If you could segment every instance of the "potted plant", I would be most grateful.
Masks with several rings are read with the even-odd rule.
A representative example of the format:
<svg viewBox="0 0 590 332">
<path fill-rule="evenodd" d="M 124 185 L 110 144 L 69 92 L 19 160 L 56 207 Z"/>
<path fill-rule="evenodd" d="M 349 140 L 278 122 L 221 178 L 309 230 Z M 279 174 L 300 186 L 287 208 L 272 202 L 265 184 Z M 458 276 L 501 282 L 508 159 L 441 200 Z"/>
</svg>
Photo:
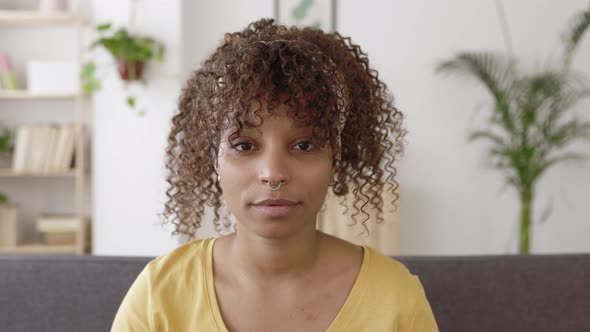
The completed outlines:
<svg viewBox="0 0 590 332">
<path fill-rule="evenodd" d="M 519 250 L 520 254 L 527 254 L 530 250 L 530 230 L 533 217 L 532 209 L 539 179 L 550 168 L 565 161 L 577 161 L 586 160 L 587 156 L 570 151 L 562 151 L 575 140 L 590 139 L 590 122 L 582 121 L 570 111 L 579 101 L 590 96 L 590 88 L 572 72 L 570 66 L 572 57 L 590 23 L 590 8 L 574 17 L 563 38 L 564 45 L 560 64 L 555 67 L 546 67 L 537 72 L 525 73 L 519 70 L 516 58 L 488 52 L 463 52 L 453 58 L 438 65 L 437 72 L 466 75 L 479 81 L 490 93 L 493 103 L 489 117 L 488 128 L 470 131 L 469 140 L 486 140 L 490 145 L 487 156 L 492 167 L 503 172 L 507 185 L 512 187 L 517 191 L 520 201 L 520 229 Z"/>
<path fill-rule="evenodd" d="M 2 133 L 0 135 L 0 153 L 5 154 L 10 154 L 13 148 L 13 136 L 10 130 L 6 129 L 4 129 Z"/>
<path fill-rule="evenodd" d="M 162 62 L 165 54 L 165 47 L 163 43 L 150 37 L 137 35 L 131 33 L 125 28 L 113 29 L 110 23 L 97 25 L 96 30 L 100 37 L 91 43 L 90 49 L 101 47 L 108 51 L 114 58 L 119 76 L 123 81 L 128 82 L 138 81 L 145 84 L 143 77 L 145 66 L 151 61 Z M 83 91 L 87 93 L 91 93 L 100 89 L 100 83 L 95 74 L 97 67 L 94 61 L 90 61 L 84 65 L 81 72 L 82 86 Z M 131 108 L 136 106 L 135 97 L 127 96 L 127 103 Z"/>
<path fill-rule="evenodd" d="M 0 157 L 10 157 L 10 155 L 13 149 L 13 142 L 12 133 L 8 129 L 4 129 L 3 133 L 0 136 Z M 6 203 L 7 201 L 7 196 L 4 194 L 0 192 L 0 205 Z"/>
<path fill-rule="evenodd" d="M 13 135 L 11 131 L 7 129 L 2 129 L 0 126 L 0 167 L 4 167 L 4 165 L 9 158 L 10 158 L 14 148 Z"/>
</svg>

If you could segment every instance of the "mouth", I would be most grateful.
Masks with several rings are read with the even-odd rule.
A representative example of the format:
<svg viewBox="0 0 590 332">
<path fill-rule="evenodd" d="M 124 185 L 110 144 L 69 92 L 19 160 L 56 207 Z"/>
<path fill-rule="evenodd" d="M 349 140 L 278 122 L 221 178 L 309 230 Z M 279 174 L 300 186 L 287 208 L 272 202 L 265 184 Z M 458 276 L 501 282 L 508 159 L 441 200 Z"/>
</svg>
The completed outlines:
<svg viewBox="0 0 590 332">
<path fill-rule="evenodd" d="M 265 200 L 258 203 L 253 204 L 254 209 L 262 214 L 262 215 L 273 218 L 278 218 L 287 216 L 293 212 L 299 205 L 301 203 L 288 200 Z"/>
</svg>

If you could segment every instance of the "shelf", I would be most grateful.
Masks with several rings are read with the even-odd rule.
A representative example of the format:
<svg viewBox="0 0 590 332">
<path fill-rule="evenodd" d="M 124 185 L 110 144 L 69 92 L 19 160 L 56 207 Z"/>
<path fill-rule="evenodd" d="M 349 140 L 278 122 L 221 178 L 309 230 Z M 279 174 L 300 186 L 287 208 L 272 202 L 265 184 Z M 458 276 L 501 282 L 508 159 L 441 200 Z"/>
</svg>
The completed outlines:
<svg viewBox="0 0 590 332">
<path fill-rule="evenodd" d="M 68 99 L 72 100 L 82 96 L 82 95 L 74 93 L 52 94 L 47 94 L 31 93 L 25 90 L 0 90 L 0 100 L 4 99 L 5 100 L 49 100 Z"/>
<path fill-rule="evenodd" d="M 15 171 L 7 160 L 3 160 L 0 169 L 0 179 L 1 183 L 16 181 L 26 181 L 20 187 L 29 190 L 27 181 L 41 182 L 66 181 L 68 186 L 72 180 L 74 196 L 75 215 L 80 216 L 84 214 L 86 202 L 86 178 L 89 174 L 85 166 L 87 154 L 85 145 L 84 136 L 79 136 L 86 133 L 85 122 L 91 129 L 92 119 L 85 111 L 88 107 L 87 102 L 91 95 L 84 93 L 81 87 L 75 87 L 74 91 L 63 93 L 32 93 L 24 85 L 16 90 L 0 90 L 0 123 L 7 117 L 11 117 L 17 102 L 22 111 L 27 111 L 28 106 L 24 108 L 19 105 L 30 103 L 58 103 L 73 109 L 75 117 L 72 122 L 75 126 L 74 157 L 76 167 L 55 172 L 35 171 Z M 44 31 L 56 29 L 56 32 L 75 32 L 75 47 L 72 51 L 77 60 L 77 67 L 81 68 L 83 64 L 84 53 L 87 48 L 87 34 L 94 24 L 88 14 L 81 11 L 46 13 L 33 8 L 29 10 L 22 10 L 0 9 L 0 29 L 7 29 L 1 33 L 14 34 L 13 38 L 18 39 L 18 34 L 35 30 L 35 38 L 39 38 L 39 45 L 51 44 Z M 86 224 L 78 232 L 74 244 L 54 245 L 48 243 L 41 238 L 25 236 L 16 246 L 8 247 L 0 247 L 0 255 L 5 254 L 82 254 L 90 251 L 90 230 Z M 33 206 L 29 207 L 27 203 L 19 203 L 23 210 L 28 208 L 32 212 L 38 210 Z M 26 119 L 29 123 L 37 123 L 42 120 L 30 118 Z M 34 112 L 31 116 L 41 115 Z"/>
<path fill-rule="evenodd" d="M 44 244 L 38 243 L 40 244 L 29 244 L 19 245 L 15 247 L 0 247 L 0 254 L 75 254 L 78 252 L 78 248 L 75 244 L 69 245 L 50 245 Z"/>
<path fill-rule="evenodd" d="M 0 177 L 76 177 L 76 170 L 74 169 L 67 171 L 63 172 L 43 173 L 20 172 L 15 171 L 10 168 L 0 168 Z"/>
<path fill-rule="evenodd" d="M 0 10 L 0 26 L 10 26 L 45 25 L 75 25 L 81 22 L 77 16 L 71 13 L 44 13 L 37 11 L 13 10 Z"/>
</svg>

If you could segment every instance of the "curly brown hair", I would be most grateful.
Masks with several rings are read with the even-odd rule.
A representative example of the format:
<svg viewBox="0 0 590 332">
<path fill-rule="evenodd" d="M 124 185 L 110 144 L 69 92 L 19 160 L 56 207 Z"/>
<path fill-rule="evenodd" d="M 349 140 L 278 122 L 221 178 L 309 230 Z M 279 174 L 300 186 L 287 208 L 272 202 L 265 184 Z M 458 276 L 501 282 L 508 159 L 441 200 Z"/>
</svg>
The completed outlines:
<svg viewBox="0 0 590 332">
<path fill-rule="evenodd" d="M 267 102 L 267 110 L 270 114 L 283 101 L 292 111 L 289 115 L 313 128 L 313 139 L 323 146 L 327 142 L 331 147 L 335 173 L 332 190 L 335 195 L 342 197 L 341 205 L 351 190 L 355 198 L 353 220 L 360 214 L 364 214 L 363 227 L 369 218 L 366 206 L 379 210 L 378 221 L 382 221 L 383 201 L 382 190 L 391 190 L 394 198 L 391 204 L 395 207 L 398 183 L 393 179 L 397 172 L 393 164 L 404 149 L 403 139 L 406 133 L 402 126 L 403 114 L 394 107 L 392 95 L 388 91 L 386 84 L 379 80 L 377 71 L 370 68 L 367 56 L 350 38 L 341 36 L 338 32 L 326 33 L 318 29 L 290 27 L 276 24 L 273 19 L 262 19 L 250 24 L 240 32 L 226 33 L 223 42 L 198 70 L 193 72 L 180 93 L 178 111 L 173 118 L 166 151 L 169 189 L 165 192 L 168 198 L 163 216 L 176 227 L 172 235 L 194 236 L 202 222 L 206 204 L 214 208 L 216 230 L 220 229 L 221 188 L 216 177 L 216 162 L 223 133 L 231 128 L 231 136 L 237 135 L 244 126 L 255 126 L 261 123 L 260 108 L 251 106 L 262 100 Z"/>
</svg>

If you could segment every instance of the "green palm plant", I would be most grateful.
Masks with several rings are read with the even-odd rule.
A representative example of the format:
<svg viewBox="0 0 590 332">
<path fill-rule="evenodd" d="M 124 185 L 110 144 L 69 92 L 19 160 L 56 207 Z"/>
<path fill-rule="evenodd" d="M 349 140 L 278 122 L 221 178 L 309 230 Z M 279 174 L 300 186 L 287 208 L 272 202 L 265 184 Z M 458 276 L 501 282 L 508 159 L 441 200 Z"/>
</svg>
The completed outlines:
<svg viewBox="0 0 590 332">
<path fill-rule="evenodd" d="M 438 64 L 436 71 L 440 73 L 464 75 L 475 79 L 485 87 L 492 96 L 493 105 L 486 128 L 469 131 L 468 141 L 483 140 L 490 144 L 486 154 L 490 165 L 503 173 L 507 185 L 513 187 L 518 192 L 520 201 L 520 227 L 519 250 L 520 254 L 529 254 L 531 237 L 530 231 L 533 214 L 532 209 L 539 179 L 552 166 L 567 161 L 582 161 L 587 159 L 586 155 L 565 150 L 573 141 L 590 139 L 590 123 L 580 119 L 570 110 L 582 100 L 590 96 L 590 90 L 584 83 L 580 76 L 572 72 L 570 67 L 572 58 L 585 32 L 590 24 L 590 7 L 574 17 L 569 28 L 563 36 L 563 51 L 560 64 L 554 67 L 547 67 L 532 73 L 521 73 L 514 58 L 490 52 L 464 52 L 447 61 Z"/>
</svg>

